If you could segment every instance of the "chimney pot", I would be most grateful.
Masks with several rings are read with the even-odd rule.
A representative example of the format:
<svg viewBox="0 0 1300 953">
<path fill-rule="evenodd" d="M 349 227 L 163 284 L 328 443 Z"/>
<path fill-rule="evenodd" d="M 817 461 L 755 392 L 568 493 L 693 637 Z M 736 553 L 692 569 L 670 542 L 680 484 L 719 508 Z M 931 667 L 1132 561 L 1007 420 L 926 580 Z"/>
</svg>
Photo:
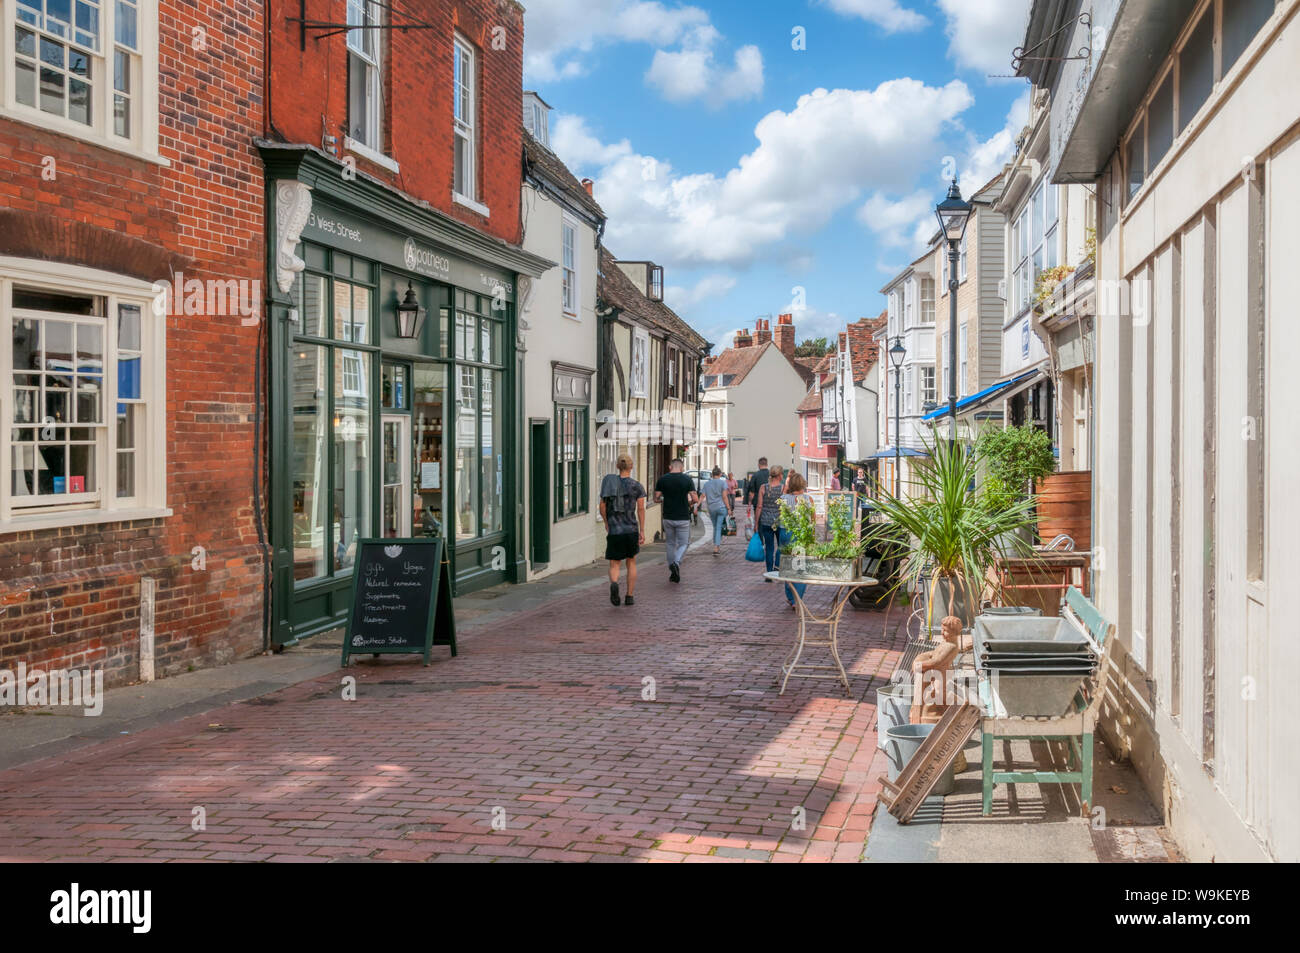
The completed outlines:
<svg viewBox="0 0 1300 953">
<path fill-rule="evenodd" d="M 594 181 L 589 178 L 583 178 L 580 182 L 589 196 L 593 196 Z"/>
</svg>

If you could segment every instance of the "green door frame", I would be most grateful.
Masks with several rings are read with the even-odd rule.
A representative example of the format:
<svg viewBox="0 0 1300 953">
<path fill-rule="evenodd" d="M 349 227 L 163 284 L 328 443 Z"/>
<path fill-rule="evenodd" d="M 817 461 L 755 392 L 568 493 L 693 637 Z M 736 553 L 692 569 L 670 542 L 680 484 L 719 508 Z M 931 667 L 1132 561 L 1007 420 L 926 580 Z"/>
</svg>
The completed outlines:
<svg viewBox="0 0 1300 953">
<path fill-rule="evenodd" d="M 552 422 L 547 418 L 529 418 L 529 558 L 533 569 L 548 563 L 550 558 L 551 503 L 550 476 L 552 468 L 551 457 L 552 439 L 551 432 Z"/>
</svg>

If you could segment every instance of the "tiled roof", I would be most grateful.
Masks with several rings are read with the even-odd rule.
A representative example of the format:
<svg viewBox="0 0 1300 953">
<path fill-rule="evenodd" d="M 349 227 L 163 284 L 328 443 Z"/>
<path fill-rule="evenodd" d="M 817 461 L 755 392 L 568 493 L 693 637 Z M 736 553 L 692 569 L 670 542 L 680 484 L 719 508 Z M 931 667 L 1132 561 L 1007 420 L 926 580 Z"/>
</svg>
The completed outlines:
<svg viewBox="0 0 1300 953">
<path fill-rule="evenodd" d="M 849 323 L 846 328 L 849 350 L 853 368 L 853 377 L 856 384 L 863 381 L 879 357 L 879 346 L 874 339 L 875 332 L 887 322 L 887 309 L 875 318 L 863 318 L 856 322 Z"/>
<path fill-rule="evenodd" d="M 774 342 L 769 341 L 760 345 L 738 348 L 727 348 L 716 357 L 703 372 L 707 381 L 720 376 L 724 380 L 718 384 L 706 383 L 710 387 L 726 387 L 739 385 L 768 349 L 777 347 Z"/>
<path fill-rule="evenodd" d="M 820 412 L 822 408 L 822 395 L 820 391 L 816 390 L 810 390 L 806 397 L 801 401 L 797 408 L 797 412 L 804 413 L 816 411 Z"/>
<path fill-rule="evenodd" d="M 605 219 L 606 215 L 599 205 L 586 189 L 557 156 L 525 130 L 523 134 L 524 155 L 527 170 L 545 177 L 571 201 L 578 206 L 597 218 Z"/>
<path fill-rule="evenodd" d="M 650 323 L 675 336 L 694 348 L 702 350 L 709 343 L 673 311 L 661 302 L 653 301 L 643 294 L 616 263 L 616 258 L 602 245 L 599 252 L 598 298 L 608 306 L 612 306 Z"/>
</svg>

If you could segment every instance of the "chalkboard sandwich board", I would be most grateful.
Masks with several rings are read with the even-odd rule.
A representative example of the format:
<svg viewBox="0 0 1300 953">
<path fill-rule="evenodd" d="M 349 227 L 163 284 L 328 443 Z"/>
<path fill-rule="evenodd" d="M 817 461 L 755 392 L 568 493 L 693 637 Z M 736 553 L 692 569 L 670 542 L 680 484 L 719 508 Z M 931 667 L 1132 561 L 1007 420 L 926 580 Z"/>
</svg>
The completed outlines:
<svg viewBox="0 0 1300 953">
<path fill-rule="evenodd" d="M 429 664 L 432 645 L 449 645 L 453 657 L 457 654 L 449 566 L 445 556 L 445 540 L 440 537 L 413 539 L 364 539 L 359 542 L 354 570 L 352 608 L 343 644 L 342 663 L 346 667 L 350 655 L 375 654 L 423 654 L 425 665 Z"/>
</svg>

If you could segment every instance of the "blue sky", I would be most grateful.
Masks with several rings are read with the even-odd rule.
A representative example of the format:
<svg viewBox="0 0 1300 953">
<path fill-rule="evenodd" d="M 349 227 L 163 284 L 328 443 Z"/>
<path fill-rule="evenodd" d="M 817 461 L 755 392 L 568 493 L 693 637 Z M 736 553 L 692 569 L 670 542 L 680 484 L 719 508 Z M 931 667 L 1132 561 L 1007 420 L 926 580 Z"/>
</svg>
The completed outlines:
<svg viewBox="0 0 1300 953">
<path fill-rule="evenodd" d="M 594 178 L 596 197 L 609 215 L 606 243 L 619 256 L 664 264 L 668 303 L 720 349 L 737 327 L 752 326 L 754 317 L 796 309 L 797 338 L 836 333 L 844 323 L 882 310 L 880 287 L 919 252 L 953 168 L 967 196 L 1010 158 L 1027 110 L 1027 83 L 988 75 L 1010 72 L 1011 50 L 1022 41 L 1028 0 L 526 0 L 525 82 L 551 104 L 551 145 L 577 175 Z"/>
</svg>

